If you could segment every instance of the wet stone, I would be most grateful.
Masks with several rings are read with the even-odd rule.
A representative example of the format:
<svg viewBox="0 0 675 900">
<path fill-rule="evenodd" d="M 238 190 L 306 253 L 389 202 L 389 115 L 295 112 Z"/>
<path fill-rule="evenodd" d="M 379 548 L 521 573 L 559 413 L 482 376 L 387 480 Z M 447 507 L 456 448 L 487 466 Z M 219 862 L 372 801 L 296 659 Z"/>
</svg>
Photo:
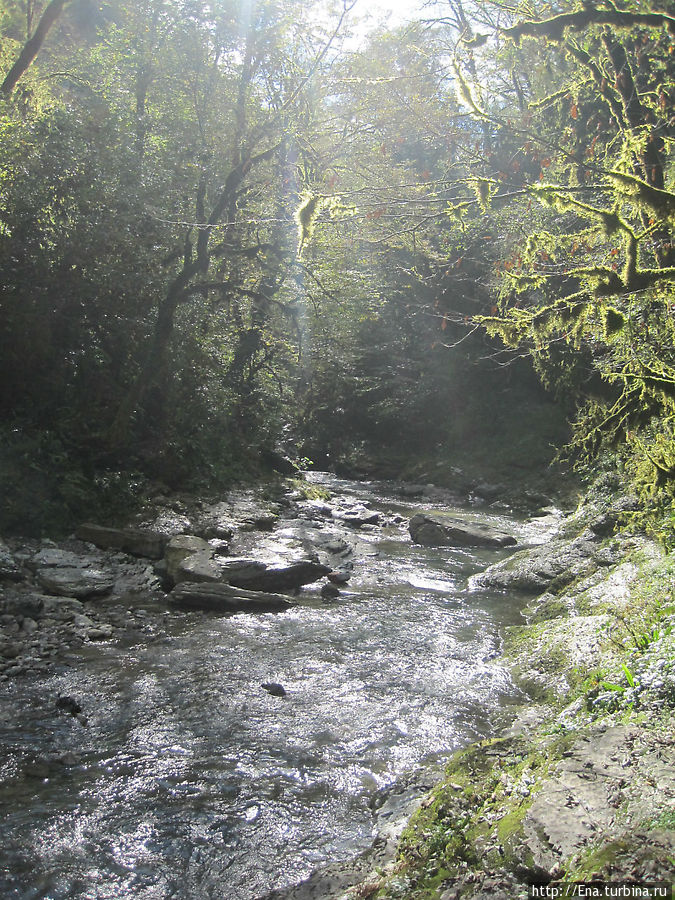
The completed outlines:
<svg viewBox="0 0 675 900">
<path fill-rule="evenodd" d="M 4 613 L 14 616 L 21 616 L 33 618 L 39 618 L 43 611 L 44 607 L 44 599 L 40 594 L 24 593 L 17 591 L 13 591 L 7 593 L 0 602 L 0 607 Z"/>
<path fill-rule="evenodd" d="M 5 659 L 10 660 L 15 659 L 20 656 L 23 650 L 23 645 L 15 642 L 12 642 L 0 647 L 0 655 Z"/>
<path fill-rule="evenodd" d="M 515 538 L 481 523 L 469 523 L 461 520 L 443 516 L 433 516 L 420 513 L 410 518 L 409 529 L 412 539 L 417 543 L 428 546 L 508 547 L 517 543 Z"/>
<path fill-rule="evenodd" d="M 114 579 L 111 574 L 95 568 L 79 568 L 65 567 L 61 568 L 48 568 L 40 569 L 37 574 L 38 582 L 43 589 L 49 593 L 67 597 L 84 598 L 99 596 L 109 593 L 114 585 Z"/>
<path fill-rule="evenodd" d="M 214 558 L 211 549 L 193 554 L 180 562 L 176 568 L 173 580 L 177 583 L 186 582 L 218 582 L 223 580 L 223 568 L 220 564 L 218 559 Z"/>
</svg>

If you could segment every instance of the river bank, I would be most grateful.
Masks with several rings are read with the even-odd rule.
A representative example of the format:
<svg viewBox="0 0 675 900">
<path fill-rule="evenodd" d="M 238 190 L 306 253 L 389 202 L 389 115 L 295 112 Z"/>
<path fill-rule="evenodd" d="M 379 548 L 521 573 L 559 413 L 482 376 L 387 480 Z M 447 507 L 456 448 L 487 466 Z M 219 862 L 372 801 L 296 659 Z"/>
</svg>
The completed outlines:
<svg viewBox="0 0 675 900">
<path fill-rule="evenodd" d="M 317 890 L 288 896 L 370 898 L 510 900 L 529 897 L 533 885 L 561 885 L 577 881 L 674 884 L 675 878 L 675 769 L 672 756 L 675 697 L 675 558 L 644 537 L 622 531 L 618 524 L 627 501 L 599 500 L 597 494 L 564 522 L 547 545 L 521 552 L 475 576 L 473 582 L 526 592 L 531 598 L 525 612 L 528 623 L 505 628 L 500 658 L 529 699 L 514 722 L 495 738 L 464 747 L 450 760 L 443 779 L 422 799 L 385 864 L 379 863 L 345 890 Z"/>
</svg>

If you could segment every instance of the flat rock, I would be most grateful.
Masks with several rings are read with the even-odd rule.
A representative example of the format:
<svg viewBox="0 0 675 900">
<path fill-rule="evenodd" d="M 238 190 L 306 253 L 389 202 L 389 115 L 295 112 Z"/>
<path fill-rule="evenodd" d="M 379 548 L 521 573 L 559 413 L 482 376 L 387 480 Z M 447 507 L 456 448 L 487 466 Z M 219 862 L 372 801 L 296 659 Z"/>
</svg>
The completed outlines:
<svg viewBox="0 0 675 900">
<path fill-rule="evenodd" d="M 0 612 L 16 616 L 27 616 L 33 618 L 39 618 L 43 610 L 44 606 L 45 598 L 38 594 L 32 593 L 24 593 L 17 590 L 10 590 L 1 597 L 0 602 Z"/>
<path fill-rule="evenodd" d="M 255 591 L 278 591 L 291 590 L 316 581 L 325 576 L 331 571 L 330 567 L 310 561 L 303 561 L 283 566 L 270 567 L 260 572 L 241 573 L 236 575 L 230 574 L 225 575 L 229 584 Z"/>
<path fill-rule="evenodd" d="M 29 563 L 30 568 L 36 573 L 38 583 L 47 594 L 77 598 L 85 598 L 107 594 L 113 589 L 115 579 L 113 573 L 100 568 L 100 560 L 94 556 L 82 555 L 55 547 L 48 547 L 41 550 L 33 556 Z"/>
<path fill-rule="evenodd" d="M 170 601 L 178 606 L 189 609 L 196 609 L 224 613 L 234 613 L 241 612 L 252 613 L 277 612 L 291 608 L 296 605 L 286 597 L 272 593 L 244 590 L 231 585 L 221 584 L 202 584 L 186 582 L 175 587 L 169 596 Z"/>
<path fill-rule="evenodd" d="M 103 595 L 108 593 L 112 590 L 114 583 L 114 577 L 109 573 L 93 567 L 45 567 L 38 570 L 37 575 L 38 584 L 48 593 L 66 597 L 83 598 Z"/>
<path fill-rule="evenodd" d="M 223 568 L 218 559 L 214 557 L 212 551 L 208 550 L 195 553 L 180 561 L 178 565 L 173 570 L 173 579 L 175 583 L 190 582 L 223 582 Z"/>
<path fill-rule="evenodd" d="M 45 567 L 52 568 L 76 568 L 85 566 L 93 559 L 85 557 L 68 550 L 64 550 L 56 547 L 47 547 L 42 549 L 33 555 L 28 563 L 29 567 L 33 572 Z"/>
<path fill-rule="evenodd" d="M 363 507 L 357 507 L 352 509 L 342 510 L 333 510 L 333 518 L 347 525 L 358 528 L 364 525 L 375 525 L 380 523 L 382 517 L 380 513 Z"/>
<path fill-rule="evenodd" d="M 479 523 L 468 523 L 460 520 L 442 516 L 432 516 L 428 514 L 420 513 L 410 518 L 409 529 L 412 539 L 417 543 L 428 546 L 506 547 L 515 545 L 517 541 L 513 536 Z"/>
<path fill-rule="evenodd" d="M 97 525 L 92 523 L 84 523 L 78 527 L 76 534 L 79 539 L 89 542 L 100 548 L 120 550 L 132 555 L 154 559 L 162 558 L 167 540 L 166 535 L 149 529 L 119 529 Z"/>
</svg>

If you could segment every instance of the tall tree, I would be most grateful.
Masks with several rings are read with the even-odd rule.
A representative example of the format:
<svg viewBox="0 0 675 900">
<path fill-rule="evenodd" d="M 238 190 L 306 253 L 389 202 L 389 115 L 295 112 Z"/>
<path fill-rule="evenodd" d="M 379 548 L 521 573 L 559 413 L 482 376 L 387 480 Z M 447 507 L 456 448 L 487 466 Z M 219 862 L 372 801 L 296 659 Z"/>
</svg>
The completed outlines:
<svg viewBox="0 0 675 900">
<path fill-rule="evenodd" d="M 11 96 L 19 80 L 35 59 L 40 51 L 47 37 L 49 32 L 60 17 L 65 8 L 72 0 L 50 0 L 43 12 L 33 33 L 27 40 L 20 52 L 16 60 L 7 73 L 0 87 L 0 94 L 7 98 Z M 29 6 L 27 10 L 27 22 L 30 27 L 32 23 L 32 10 Z"/>
</svg>

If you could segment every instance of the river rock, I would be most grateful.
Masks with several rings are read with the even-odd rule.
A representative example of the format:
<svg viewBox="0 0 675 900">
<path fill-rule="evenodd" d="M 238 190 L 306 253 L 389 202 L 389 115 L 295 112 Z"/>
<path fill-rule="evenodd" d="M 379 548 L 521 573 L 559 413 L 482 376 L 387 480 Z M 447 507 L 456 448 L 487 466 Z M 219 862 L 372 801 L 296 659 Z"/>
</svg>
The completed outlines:
<svg viewBox="0 0 675 900">
<path fill-rule="evenodd" d="M 42 550 L 33 557 L 30 563 L 31 567 L 35 569 L 38 582 L 46 593 L 67 597 L 84 598 L 103 595 L 111 591 L 114 584 L 114 576 L 109 572 L 102 570 L 97 559 L 89 556 L 80 556 L 70 551 L 50 547 Z"/>
<path fill-rule="evenodd" d="M 15 616 L 20 616 L 34 618 L 38 618 L 41 614 L 43 610 L 45 598 L 38 594 L 30 593 L 26 593 L 16 590 L 7 592 L 0 601 L 0 611 Z"/>
<path fill-rule="evenodd" d="M 0 580 L 21 581 L 23 576 L 20 568 L 6 544 L 0 538 Z"/>
<path fill-rule="evenodd" d="M 396 486 L 396 490 L 399 495 L 406 498 L 414 498 L 422 496 L 425 490 L 425 486 L 423 484 L 413 483 L 402 483 L 397 485 Z"/>
<path fill-rule="evenodd" d="M 69 568 L 42 569 L 38 574 L 38 581 L 43 590 L 49 593 L 66 597 L 85 598 L 104 595 L 111 591 L 114 583 L 113 579 L 108 573 L 95 569 Z"/>
<path fill-rule="evenodd" d="M 173 580 L 176 584 L 184 582 L 210 582 L 215 583 L 223 581 L 223 571 L 218 561 L 210 550 L 196 553 L 182 560 L 174 570 Z"/>
<path fill-rule="evenodd" d="M 44 616 L 70 620 L 76 615 L 83 613 L 84 607 L 82 602 L 72 597 L 48 596 L 35 595 L 36 599 L 42 600 L 41 614 Z"/>
<path fill-rule="evenodd" d="M 514 589 L 535 594 L 544 593 L 554 581 L 559 588 L 593 571 L 603 562 L 602 557 L 598 560 L 599 547 L 590 540 L 581 537 L 573 541 L 562 539 L 555 539 L 546 544 L 519 551 L 507 559 L 490 567 L 472 578 L 470 583 L 474 586 L 486 586 L 501 589 Z"/>
<path fill-rule="evenodd" d="M 337 599 L 340 595 L 340 591 L 337 585 L 333 583 L 328 583 L 323 585 L 320 592 L 321 596 L 324 600 L 332 600 Z"/>
<path fill-rule="evenodd" d="M 195 530 L 206 539 L 217 539 L 227 541 L 231 540 L 237 529 L 236 524 L 232 517 L 232 508 L 230 504 L 221 502 L 209 506 L 199 517 L 195 525 Z"/>
<path fill-rule="evenodd" d="M 226 575 L 229 584 L 255 591 L 279 591 L 292 590 L 316 581 L 329 573 L 331 569 L 327 566 L 311 561 L 301 561 L 284 566 L 269 567 L 260 572 L 241 573 L 237 575 Z"/>
<path fill-rule="evenodd" d="M 175 582 L 179 581 L 179 567 L 183 561 L 198 553 L 211 558 L 214 552 L 207 541 L 200 537 L 193 535 L 182 534 L 171 537 L 167 544 L 165 552 L 166 569 L 168 576 Z"/>
<path fill-rule="evenodd" d="M 154 559 L 162 559 L 167 541 L 166 535 L 149 529 L 119 529 L 97 525 L 92 523 L 84 523 L 78 527 L 76 534 L 79 539 L 91 543 L 100 548 L 120 550 L 132 555 Z"/>
<path fill-rule="evenodd" d="M 234 613 L 238 612 L 255 613 L 284 611 L 296 605 L 286 597 L 273 593 L 245 590 L 230 585 L 220 584 L 202 584 L 186 582 L 175 587 L 169 596 L 170 601 L 174 604 L 187 609 L 197 609 L 223 613 Z"/>
<path fill-rule="evenodd" d="M 62 695 L 57 698 L 55 703 L 56 709 L 74 716 L 82 712 L 82 707 L 78 700 L 70 696 Z"/>
<path fill-rule="evenodd" d="M 382 517 L 380 513 L 360 506 L 344 510 L 333 510 L 333 517 L 347 525 L 358 528 L 364 525 L 375 525 L 380 523 Z"/>
<path fill-rule="evenodd" d="M 417 543 L 428 546 L 505 547 L 514 545 L 518 542 L 513 536 L 478 523 L 468 523 L 457 519 L 420 513 L 412 517 L 409 523 L 409 529 L 412 539 Z"/>
</svg>

